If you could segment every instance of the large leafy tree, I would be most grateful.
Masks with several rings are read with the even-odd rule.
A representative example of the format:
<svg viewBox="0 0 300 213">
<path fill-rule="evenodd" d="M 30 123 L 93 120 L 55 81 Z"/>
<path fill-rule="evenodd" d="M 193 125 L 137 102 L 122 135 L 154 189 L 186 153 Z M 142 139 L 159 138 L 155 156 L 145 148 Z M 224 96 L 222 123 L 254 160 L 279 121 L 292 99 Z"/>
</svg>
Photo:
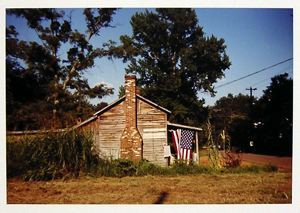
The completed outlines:
<svg viewBox="0 0 300 213">
<path fill-rule="evenodd" d="M 214 95 L 214 89 L 213 84 L 220 78 L 224 77 L 224 72 L 230 65 L 229 59 L 225 51 L 226 47 L 224 43 L 224 39 L 218 39 L 214 36 L 205 36 L 201 26 L 199 26 L 196 14 L 193 9 L 173 9 L 161 8 L 154 11 L 146 11 L 142 13 L 136 13 L 131 19 L 131 23 L 133 32 L 132 36 L 124 35 L 120 37 L 121 45 L 117 46 L 114 42 L 109 43 L 111 54 L 114 56 L 122 57 L 125 61 L 129 61 L 129 65 L 125 72 L 129 73 L 138 74 L 138 83 L 141 87 L 142 95 L 171 110 L 172 114 L 171 120 L 191 124 L 198 124 L 205 118 L 205 114 L 203 110 L 204 99 L 199 99 L 197 95 L 199 91 L 209 92 Z"/>
<path fill-rule="evenodd" d="M 271 83 L 264 92 L 263 96 L 260 99 L 258 104 L 256 108 L 256 115 L 255 119 L 258 124 L 259 121 L 261 125 L 257 127 L 259 131 L 256 137 L 258 151 L 260 152 L 273 154 L 290 155 L 292 154 L 292 150 L 293 108 L 293 80 L 289 78 L 287 73 L 275 76 L 271 79 Z"/>
<path fill-rule="evenodd" d="M 7 103 L 8 125 L 8 129 L 28 129 L 46 127 L 64 127 L 73 123 L 77 117 L 83 117 L 88 115 L 91 108 L 87 98 L 100 98 L 113 92 L 112 89 L 103 84 L 99 84 L 92 89 L 83 75 L 85 71 L 94 66 L 95 59 L 105 55 L 105 51 L 99 47 L 94 47 L 91 43 L 91 39 L 99 34 L 102 29 L 110 26 L 115 9 L 84 9 L 83 12 L 86 22 L 86 31 L 82 32 L 72 28 L 71 19 L 60 10 L 54 9 L 8 9 L 6 13 L 25 19 L 29 28 L 30 28 L 37 34 L 38 39 L 30 41 L 18 40 L 18 34 L 14 26 L 7 26 L 6 47 Z"/>
<path fill-rule="evenodd" d="M 222 97 L 216 101 L 215 105 L 211 109 L 211 122 L 213 125 L 216 139 L 218 139 L 218 135 L 224 130 L 230 136 L 231 140 L 231 145 L 241 149 L 244 151 L 247 151 L 249 147 L 249 140 L 251 140 L 252 129 L 253 125 L 252 117 L 253 103 L 255 104 L 257 100 L 250 97 L 251 96 L 240 94 L 234 96 L 229 93 L 227 97 Z"/>
<path fill-rule="evenodd" d="M 214 126 L 215 134 L 214 136 L 217 137 L 221 130 L 226 128 L 231 138 L 231 144 L 236 147 L 240 148 L 244 151 L 254 151 L 258 153 L 282 155 L 292 155 L 293 112 L 293 81 L 286 72 L 285 74 L 277 75 L 271 79 L 271 83 L 264 92 L 262 97 L 257 100 L 241 94 L 234 96 L 230 94 L 226 97 L 220 98 L 212 108 L 211 119 Z M 250 147 L 250 141 L 254 141 L 254 147 Z"/>
</svg>

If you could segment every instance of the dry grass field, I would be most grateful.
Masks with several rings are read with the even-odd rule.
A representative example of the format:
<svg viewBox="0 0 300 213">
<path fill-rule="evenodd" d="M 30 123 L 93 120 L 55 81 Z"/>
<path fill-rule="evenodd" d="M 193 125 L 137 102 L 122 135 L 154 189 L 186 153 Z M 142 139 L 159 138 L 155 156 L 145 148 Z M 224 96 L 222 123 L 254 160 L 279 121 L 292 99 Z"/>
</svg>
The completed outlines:
<svg viewBox="0 0 300 213">
<path fill-rule="evenodd" d="M 120 178 L 102 177 L 98 178 L 86 177 L 64 181 L 62 180 L 25 182 L 19 179 L 8 179 L 7 184 L 7 204 L 14 204 L 24 203 L 29 204 L 37 203 L 42 204 L 128 204 L 189 204 L 241 204 L 292 203 L 292 196 L 291 172 L 285 172 L 261 173 L 225 174 L 209 174 L 182 176 L 160 176 L 126 177 Z"/>
</svg>

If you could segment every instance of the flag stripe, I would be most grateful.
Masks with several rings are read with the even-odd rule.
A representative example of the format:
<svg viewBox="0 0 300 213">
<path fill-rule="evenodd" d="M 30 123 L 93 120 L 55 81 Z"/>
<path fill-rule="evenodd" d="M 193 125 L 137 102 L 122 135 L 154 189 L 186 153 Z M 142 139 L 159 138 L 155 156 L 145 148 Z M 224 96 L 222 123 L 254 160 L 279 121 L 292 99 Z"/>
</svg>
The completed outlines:
<svg viewBox="0 0 300 213">
<path fill-rule="evenodd" d="M 180 149 L 179 144 L 178 136 L 176 131 L 172 130 L 171 133 L 172 131 L 172 138 L 176 153 L 177 153 L 177 159 L 180 159 L 179 150 Z"/>
<path fill-rule="evenodd" d="M 176 133 L 178 141 L 178 142 L 177 146 L 178 144 L 177 152 L 177 159 L 181 159 L 181 155 L 182 156 L 180 152 L 180 145 L 181 135 L 181 131 L 179 130 L 177 130 Z"/>
<path fill-rule="evenodd" d="M 189 162 L 192 158 L 192 148 L 193 136 L 194 136 L 193 132 L 189 130 L 185 130 L 177 129 L 176 131 L 172 130 L 171 129 L 172 135 L 172 140 L 176 150 L 175 150 L 177 154 L 177 159 L 179 159 Z"/>
</svg>

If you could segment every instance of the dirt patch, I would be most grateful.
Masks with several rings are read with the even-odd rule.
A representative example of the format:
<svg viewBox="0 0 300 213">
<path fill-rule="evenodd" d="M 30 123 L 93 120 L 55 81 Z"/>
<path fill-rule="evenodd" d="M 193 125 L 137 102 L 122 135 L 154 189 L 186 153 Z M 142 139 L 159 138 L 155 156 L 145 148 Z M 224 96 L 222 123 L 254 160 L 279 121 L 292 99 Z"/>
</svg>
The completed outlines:
<svg viewBox="0 0 300 213">
<path fill-rule="evenodd" d="M 242 165 L 273 165 L 277 167 L 279 171 L 288 172 L 292 172 L 292 158 L 290 157 L 282 157 L 274 156 L 262 155 L 247 153 L 242 153 L 241 152 L 240 157 L 241 155 Z M 208 163 L 208 156 L 201 156 L 201 152 L 200 154 L 200 164 L 205 165 L 209 164 Z"/>
<path fill-rule="evenodd" d="M 259 165 L 274 165 L 278 167 L 279 171 L 286 171 L 291 172 L 292 170 L 292 158 L 290 157 L 284 157 L 272 156 L 262 155 L 247 153 L 243 153 L 242 155 L 241 153 L 242 162 L 247 163 L 249 163 Z"/>
<path fill-rule="evenodd" d="M 113 178 L 104 177 L 98 178 L 89 178 L 85 177 L 66 181 L 58 180 L 45 182 L 43 181 L 25 182 L 19 179 L 9 179 L 7 185 L 7 201 L 9 204 L 24 203 L 29 204 L 33 203 L 46 204 L 62 204 L 66 203 L 85 204 L 160 204 L 164 203 L 169 204 L 207 204 L 230 203 L 291 203 L 292 199 L 291 182 L 291 173 L 247 173 L 245 174 L 229 174 L 211 175 L 207 174 L 199 175 L 163 177 L 155 176 L 135 177 Z"/>
</svg>

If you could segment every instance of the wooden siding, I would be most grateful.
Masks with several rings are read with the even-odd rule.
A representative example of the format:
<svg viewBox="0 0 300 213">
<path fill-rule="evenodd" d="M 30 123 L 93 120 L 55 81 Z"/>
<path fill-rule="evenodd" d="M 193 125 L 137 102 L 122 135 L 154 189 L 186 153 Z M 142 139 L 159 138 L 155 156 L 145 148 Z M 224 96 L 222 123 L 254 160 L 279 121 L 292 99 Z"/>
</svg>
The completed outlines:
<svg viewBox="0 0 300 213">
<path fill-rule="evenodd" d="M 167 143 L 167 115 L 166 113 L 151 105 L 142 100 L 138 99 L 137 104 L 137 118 L 138 116 L 137 123 L 138 129 L 143 139 L 143 158 L 153 163 L 161 165 L 165 165 L 164 150 L 163 146 Z"/>
<path fill-rule="evenodd" d="M 165 165 L 164 152 L 163 146 L 167 144 L 167 115 L 166 113 L 138 98 L 137 103 L 137 125 L 139 132 L 143 139 L 143 158 L 160 165 Z M 124 102 L 122 101 L 98 116 L 98 118 L 84 126 L 83 128 L 91 130 L 94 133 L 95 147 L 102 157 L 115 159 L 120 157 L 120 139 L 125 126 Z"/>
<path fill-rule="evenodd" d="M 125 116 L 123 106 L 124 101 L 119 103 L 98 116 L 98 118 L 85 126 L 84 128 L 92 130 L 94 137 L 95 143 L 95 147 L 101 158 L 109 158 L 116 159 L 120 157 L 120 139 L 123 131 L 125 127 Z"/>
</svg>

